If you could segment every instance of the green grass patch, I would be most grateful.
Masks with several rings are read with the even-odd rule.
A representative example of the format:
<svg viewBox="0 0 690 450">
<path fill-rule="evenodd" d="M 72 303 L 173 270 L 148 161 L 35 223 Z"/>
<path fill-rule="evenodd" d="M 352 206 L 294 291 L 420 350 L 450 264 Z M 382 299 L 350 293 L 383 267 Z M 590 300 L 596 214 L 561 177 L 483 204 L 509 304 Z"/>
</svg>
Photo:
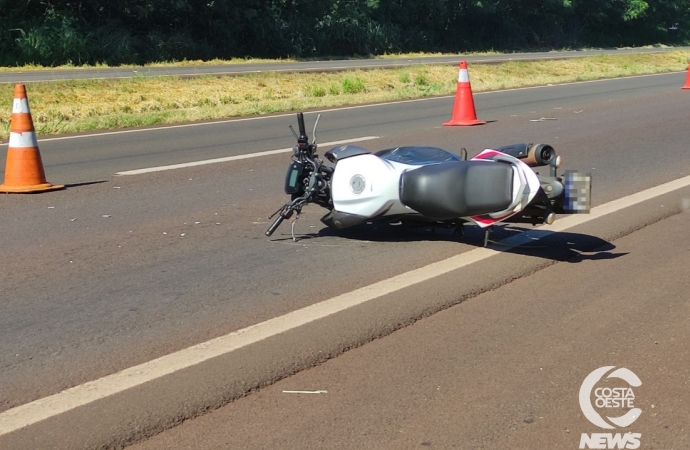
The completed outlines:
<svg viewBox="0 0 690 450">
<path fill-rule="evenodd" d="M 365 84 L 363 80 L 359 77 L 352 78 L 346 77 L 341 80 L 342 94 L 357 94 L 365 91 Z"/>
<path fill-rule="evenodd" d="M 420 73 L 415 76 L 415 85 L 418 86 L 425 86 L 429 85 L 429 80 L 426 74 Z"/>
<path fill-rule="evenodd" d="M 320 98 L 318 97 L 322 97 L 326 96 L 327 92 L 326 88 L 320 85 L 311 85 L 308 91 L 310 96 Z"/>
</svg>

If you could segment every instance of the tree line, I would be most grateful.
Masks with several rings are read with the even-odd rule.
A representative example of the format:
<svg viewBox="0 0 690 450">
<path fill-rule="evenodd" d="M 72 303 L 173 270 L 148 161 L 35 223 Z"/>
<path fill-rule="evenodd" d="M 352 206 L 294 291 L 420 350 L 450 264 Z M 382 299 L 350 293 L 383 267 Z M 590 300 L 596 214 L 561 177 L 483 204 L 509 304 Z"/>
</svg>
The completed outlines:
<svg viewBox="0 0 690 450">
<path fill-rule="evenodd" d="M 690 36 L 690 0 L 260 0 L 0 0 L 0 66 L 31 64 L 50 66 L 70 63 L 75 65 L 104 63 L 112 65 L 165 61 L 244 57 L 289 57 L 306 58 L 363 56 L 405 52 L 462 52 L 492 50 L 498 51 L 634 46 L 662 43 L 673 44 L 687 43 Z"/>
</svg>

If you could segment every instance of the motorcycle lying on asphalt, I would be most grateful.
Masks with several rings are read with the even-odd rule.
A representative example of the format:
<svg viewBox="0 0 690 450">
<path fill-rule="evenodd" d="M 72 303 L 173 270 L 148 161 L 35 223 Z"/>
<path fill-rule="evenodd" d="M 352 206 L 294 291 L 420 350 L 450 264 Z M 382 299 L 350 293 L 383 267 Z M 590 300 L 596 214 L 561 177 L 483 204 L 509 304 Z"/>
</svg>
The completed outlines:
<svg viewBox="0 0 690 450">
<path fill-rule="evenodd" d="M 462 149 L 462 157 L 439 148 L 423 146 L 406 146 L 382 150 L 375 153 L 354 145 L 342 145 L 329 150 L 324 155 L 335 167 L 328 166 L 318 157 L 316 138 L 311 144 L 306 133 L 303 113 L 297 113 L 299 135 L 289 126 L 297 141 L 286 176 L 284 191 L 292 198 L 270 217 L 278 216 L 265 233 L 270 237 L 283 221 L 296 215 L 292 225 L 292 236 L 295 241 L 294 224 L 306 204 L 314 203 L 329 210 L 320 220 L 330 228 L 342 229 L 365 223 L 378 221 L 445 226 L 454 226 L 460 233 L 464 224 L 474 224 L 486 230 L 484 245 L 488 243 L 489 229 L 496 223 L 552 224 L 556 214 L 589 213 L 591 182 L 589 174 L 566 170 L 562 176 L 556 175 L 562 159 L 549 144 L 514 144 L 484 151 L 468 161 L 466 149 Z M 533 169 L 543 167 L 548 174 L 542 174 Z M 313 137 L 320 117 L 314 123 Z"/>
</svg>

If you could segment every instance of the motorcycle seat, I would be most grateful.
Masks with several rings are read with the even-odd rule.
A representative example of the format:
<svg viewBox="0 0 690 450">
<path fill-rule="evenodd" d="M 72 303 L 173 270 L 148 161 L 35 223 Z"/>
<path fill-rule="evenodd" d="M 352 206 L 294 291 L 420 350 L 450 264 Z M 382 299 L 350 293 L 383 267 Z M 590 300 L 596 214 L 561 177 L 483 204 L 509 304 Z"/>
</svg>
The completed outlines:
<svg viewBox="0 0 690 450">
<path fill-rule="evenodd" d="M 400 188 L 400 199 L 402 203 L 423 215 L 439 220 L 447 220 L 501 211 L 507 209 L 513 201 L 513 169 L 511 165 L 503 162 L 481 161 L 455 161 L 424 166 L 404 172 L 401 177 Z"/>
</svg>

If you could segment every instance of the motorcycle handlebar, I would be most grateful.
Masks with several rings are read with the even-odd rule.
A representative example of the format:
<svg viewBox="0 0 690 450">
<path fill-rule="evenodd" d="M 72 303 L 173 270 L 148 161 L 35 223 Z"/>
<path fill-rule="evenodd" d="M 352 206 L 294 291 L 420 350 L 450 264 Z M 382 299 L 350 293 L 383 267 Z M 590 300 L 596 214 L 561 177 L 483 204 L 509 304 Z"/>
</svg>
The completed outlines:
<svg viewBox="0 0 690 450">
<path fill-rule="evenodd" d="M 280 225 L 284 219 L 285 217 L 281 214 L 279 214 L 275 221 L 273 223 L 268 229 L 265 234 L 270 237 L 273 233 Z"/>
</svg>

